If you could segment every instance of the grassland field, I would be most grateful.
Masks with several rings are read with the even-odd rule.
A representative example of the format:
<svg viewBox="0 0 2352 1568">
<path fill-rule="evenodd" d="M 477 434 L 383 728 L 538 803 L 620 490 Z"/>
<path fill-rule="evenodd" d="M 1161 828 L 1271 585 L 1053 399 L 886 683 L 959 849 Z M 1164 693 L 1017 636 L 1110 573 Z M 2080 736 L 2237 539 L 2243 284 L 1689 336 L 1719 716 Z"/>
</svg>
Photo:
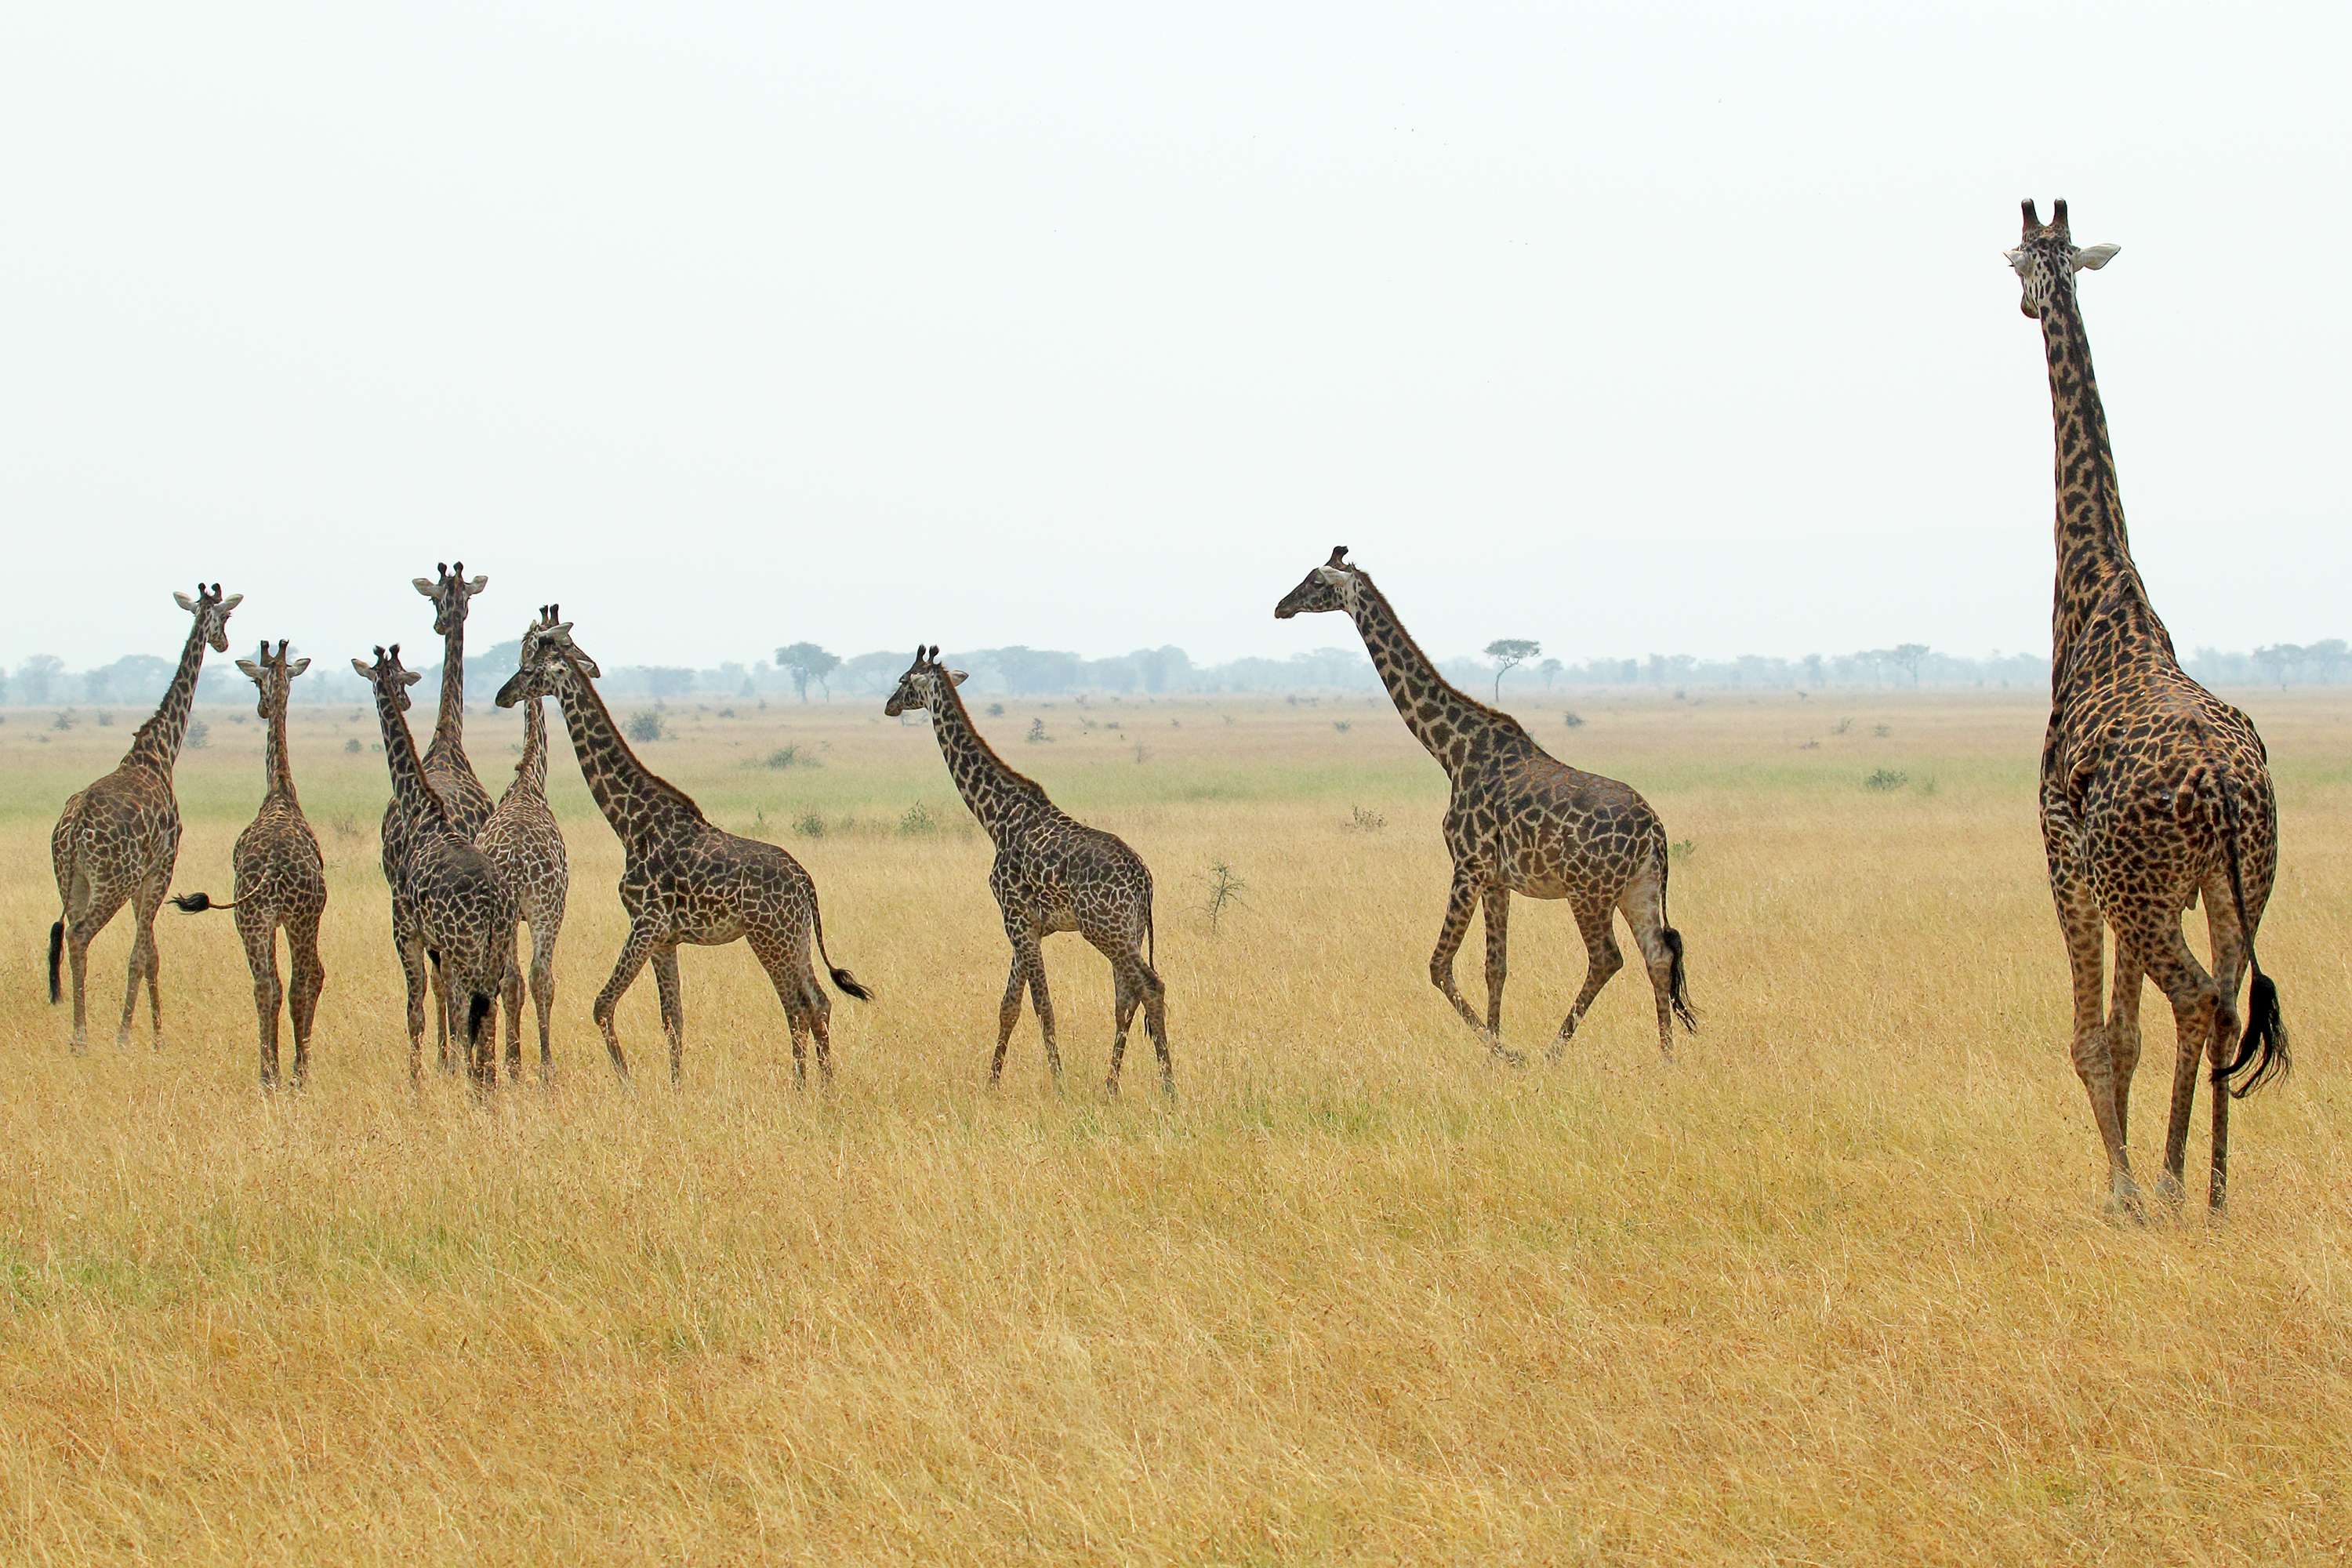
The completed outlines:
<svg viewBox="0 0 2352 1568">
<path fill-rule="evenodd" d="M 1522 693 L 1514 705 L 1554 753 L 1641 788 L 1676 840 L 1671 898 L 1704 1027 L 1663 1068 L 1639 968 L 1618 977 L 1558 1065 L 1497 1066 L 1426 980 L 1444 894 L 1444 778 L 1381 699 L 1009 700 L 982 724 L 1070 811 L 1127 837 L 1152 866 L 1179 1098 L 1160 1102 L 1139 1030 L 1121 1100 L 1098 1090 L 1111 1028 L 1108 969 L 1073 936 L 1046 944 L 1070 1087 L 1056 1098 L 1026 1016 L 997 1091 L 983 1081 L 1009 954 L 985 881 L 991 850 L 953 794 L 927 725 L 882 720 L 879 702 L 672 704 L 644 755 L 726 827 L 785 843 L 816 878 L 831 953 L 877 993 L 835 1005 L 832 1089 L 795 1091 L 781 1008 L 745 947 L 685 951 L 685 1081 L 668 1084 L 650 978 L 620 1008 L 636 1087 L 615 1082 L 587 1015 L 622 941 L 617 850 L 557 730 L 551 790 L 572 857 L 551 1081 L 502 1088 L 486 1109 L 438 1074 L 413 1091 L 374 827 L 388 789 L 371 711 L 298 707 L 293 766 L 330 867 L 325 994 L 305 1093 L 258 1089 L 249 973 L 228 917 L 162 917 L 164 1040 L 111 1044 L 131 932 L 120 918 L 91 950 L 91 1052 L 75 1059 L 41 975 L 56 901 L 46 837 L 65 796 L 111 767 L 143 713 L 7 710 L 1 729 L 0 1558 L 12 1562 L 2264 1563 L 2343 1560 L 2352 1535 L 2352 1228 L 2344 1131 L 2352 885 L 2352 699 L 2324 691 L 2235 693 L 2267 739 L 2282 799 L 2283 872 L 2260 941 L 2297 1047 L 2294 1075 L 2236 1110 L 2231 1213 L 2112 1222 L 2086 1100 L 2066 1058 L 2067 975 L 2043 878 L 2032 785 L 2047 700 L 2039 693 Z M 202 709 L 207 744 L 182 754 L 179 889 L 230 890 L 229 848 L 262 792 L 260 725 L 247 706 Z M 1517 900 L 1505 1030 L 1523 1048 L 1548 1043 L 1583 976 L 1583 952 L 1564 908 Z M 2160 1152 L 2171 1023 L 2152 992 L 2132 1145 L 2144 1175 Z M 517 715 L 473 710 L 467 745 L 495 795 L 520 742 Z M 1203 906 L 1218 864 L 1243 885 L 1212 925 Z M 1460 973 L 1476 999 L 1484 940 L 1474 931 Z"/>
</svg>

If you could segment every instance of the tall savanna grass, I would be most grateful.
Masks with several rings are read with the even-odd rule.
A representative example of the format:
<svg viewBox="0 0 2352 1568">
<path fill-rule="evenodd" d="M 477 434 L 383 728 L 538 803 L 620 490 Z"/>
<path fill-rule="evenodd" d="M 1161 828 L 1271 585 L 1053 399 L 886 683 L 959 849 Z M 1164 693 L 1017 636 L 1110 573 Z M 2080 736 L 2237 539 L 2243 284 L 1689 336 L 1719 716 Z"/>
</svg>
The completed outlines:
<svg viewBox="0 0 2352 1568">
<path fill-rule="evenodd" d="M 306 1093 L 259 1090 L 247 970 L 227 918 L 163 917 L 164 1042 L 110 1043 L 130 933 L 118 922 L 92 951 L 92 1051 L 77 1060 L 40 984 L 53 894 L 45 837 L 64 796 L 111 765 L 137 715 L 58 732 L 20 710 L 0 730 L 6 992 L 0 1016 L 0 1555 L 13 1561 L 515 1561 L 2235 1563 L 2339 1558 L 2352 1536 L 2352 1254 L 2341 1059 L 2352 893 L 2352 738 L 2338 695 L 2247 694 L 2282 783 L 2284 869 L 2260 944 L 2294 1030 L 2295 1074 L 2238 1110 L 2231 1214 L 2111 1222 L 2086 1101 L 2067 1061 L 2066 971 L 2043 879 L 2032 785 L 2046 706 L 2032 695 L 1579 693 L 1521 711 L 1554 752 L 1643 789 L 1677 841 L 1671 895 L 1705 1028 L 1662 1068 L 1639 969 L 1618 978 L 1557 1066 L 1496 1066 L 1426 981 L 1445 887 L 1442 776 L 1380 700 L 1011 700 L 982 724 L 1069 809 L 1127 837 L 1152 865 L 1180 1097 L 1161 1104 L 1139 1036 L 1123 1099 L 1103 1096 L 1111 985 L 1101 960 L 1067 936 L 1046 946 L 1071 1081 L 1057 1098 L 1026 1018 L 999 1090 L 983 1087 L 1008 956 L 975 834 L 924 727 L 881 721 L 877 701 L 672 709 L 645 754 L 728 827 L 786 843 L 817 879 L 831 952 L 878 994 L 835 1007 L 835 1086 L 795 1091 L 782 1012 L 747 950 L 687 951 L 685 1081 L 669 1085 L 649 977 L 620 1009 L 635 1087 L 615 1082 L 586 1014 L 621 942 L 617 846 L 561 753 L 552 775 L 574 862 L 551 1082 L 503 1086 L 486 1106 L 437 1075 L 412 1092 L 374 827 L 387 790 L 372 714 L 297 710 L 294 767 L 330 862 L 329 980 Z M 182 758 L 180 889 L 228 890 L 228 847 L 261 793 L 258 725 L 210 710 L 210 744 Z M 1563 907 L 1518 901 L 1506 1020 L 1515 1044 L 1541 1047 L 1581 982 L 1583 953 Z M 2159 1152 L 2170 1020 L 2152 993 L 2133 1149 L 2145 1173 Z M 496 795 L 520 731 L 513 714 L 474 713 L 469 748 Z M 1201 910 L 1216 863 L 1246 884 L 1212 927 Z"/>
</svg>

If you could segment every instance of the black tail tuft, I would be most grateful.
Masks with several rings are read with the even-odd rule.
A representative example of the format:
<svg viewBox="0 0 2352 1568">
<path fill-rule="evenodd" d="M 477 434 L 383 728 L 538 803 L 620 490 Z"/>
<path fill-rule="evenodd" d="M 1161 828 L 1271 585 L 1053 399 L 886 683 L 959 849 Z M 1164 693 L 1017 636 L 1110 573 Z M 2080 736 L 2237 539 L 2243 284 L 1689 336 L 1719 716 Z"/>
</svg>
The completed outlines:
<svg viewBox="0 0 2352 1568">
<path fill-rule="evenodd" d="M 2233 1098 L 2245 1099 L 2274 1077 L 2283 1076 L 2292 1068 L 2289 1047 L 2274 983 L 2257 969 L 2253 973 L 2249 996 L 2245 1026 L 2237 1058 L 2226 1067 L 2215 1068 L 2212 1076 L 2217 1089 L 2227 1089 Z M 2230 1080 L 2251 1066 L 2252 1071 L 2242 1083 L 2233 1085 Z"/>
<path fill-rule="evenodd" d="M 471 1045 L 478 1041 L 483 1022 L 494 1011 L 495 998 L 489 994 L 475 993 L 470 999 L 467 1028 L 467 1043 Z"/>
<path fill-rule="evenodd" d="M 856 980 L 845 968 L 831 967 L 828 972 L 833 984 L 845 994 L 861 1001 L 869 1001 L 873 998 L 871 991 Z"/>
<path fill-rule="evenodd" d="M 234 908 L 233 902 L 215 902 L 208 894 L 202 891 L 190 894 L 173 896 L 170 901 L 184 913 L 199 913 L 213 910 Z"/>
<path fill-rule="evenodd" d="M 47 961 L 48 1001 L 54 1005 L 61 1001 L 61 967 L 65 931 L 64 921 L 54 921 L 49 935 Z"/>
<path fill-rule="evenodd" d="M 1668 948 L 1672 956 L 1669 986 L 1669 1000 L 1674 1012 L 1688 1033 L 1696 1033 L 1697 1024 L 1688 994 L 1683 939 L 1679 931 L 1669 926 L 1661 930 L 1661 940 Z"/>
</svg>

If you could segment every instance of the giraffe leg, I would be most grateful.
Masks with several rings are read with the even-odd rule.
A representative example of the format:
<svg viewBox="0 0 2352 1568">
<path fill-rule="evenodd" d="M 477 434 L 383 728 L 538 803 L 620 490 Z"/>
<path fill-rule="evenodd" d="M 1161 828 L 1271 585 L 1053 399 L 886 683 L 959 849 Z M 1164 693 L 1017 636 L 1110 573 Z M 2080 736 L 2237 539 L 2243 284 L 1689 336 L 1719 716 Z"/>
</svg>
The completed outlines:
<svg viewBox="0 0 2352 1568">
<path fill-rule="evenodd" d="M 519 1081 L 521 1076 L 522 1005 L 525 998 L 525 985 L 519 954 L 522 935 L 521 925 L 520 921 L 509 942 L 500 944 L 506 951 L 500 986 L 500 1003 L 505 1023 L 506 1043 L 505 1056 L 509 1081 Z"/>
<path fill-rule="evenodd" d="M 2179 910 L 2126 903 L 2111 913 L 2119 951 L 2127 947 L 2171 1003 L 2177 1031 L 2175 1083 L 2165 1158 L 2166 1191 L 2181 1191 L 2188 1131 L 2193 1110 L 2198 1066 L 2209 1055 L 2221 998 L 2218 985 L 2197 962 L 2182 933 Z"/>
<path fill-rule="evenodd" d="M 1460 993 L 1454 975 L 1454 960 L 1465 939 L 1472 914 L 1478 905 L 1481 879 L 1469 868 L 1457 866 L 1449 892 L 1448 903 L 1439 942 L 1430 962 L 1430 978 L 1468 1026 L 1487 1041 L 1494 1054 L 1514 1066 L 1524 1065 L 1524 1057 L 1505 1047 L 1501 1041 L 1484 1026 Z"/>
<path fill-rule="evenodd" d="M 1031 995 L 1040 1023 L 1045 1052 L 1054 1084 L 1058 1093 L 1062 1086 L 1063 1069 L 1055 1037 L 1055 1026 L 1042 953 L 1042 942 L 1033 945 L 1029 969 Z"/>
<path fill-rule="evenodd" d="M 2226 1207 L 2229 1103 L 2231 1099 L 2222 1071 L 2235 1058 L 2241 1023 L 2235 1002 L 2248 963 L 2249 938 L 2238 921 L 2234 899 L 2229 892 L 2225 877 L 2217 876 L 2204 893 L 2217 1001 L 2209 1049 L 2210 1065 L 2215 1079 L 2212 1095 L 2210 1172 L 2209 1181 L 2209 1206 L 2216 1210 Z M 2250 917 L 2258 921 L 2260 904 L 2252 902 L 2256 895 L 2250 889 Z"/>
<path fill-rule="evenodd" d="M 2105 933 L 2102 912 L 2085 868 L 2080 863 L 2067 807 L 2045 783 L 2042 805 L 2045 850 L 2049 861 L 2053 901 L 2067 950 L 2072 981 L 2074 1024 L 2070 1053 L 2089 1100 L 2108 1159 L 2110 1211 L 2137 1215 L 2141 1211 L 2138 1186 L 2131 1174 L 2115 1086 L 2112 1045 L 2104 1016 Z"/>
<path fill-rule="evenodd" d="M 68 918 L 66 943 L 72 984 L 73 1003 L 71 1047 L 72 1054 L 82 1055 L 87 1047 L 87 955 L 92 941 L 119 910 L 125 900 L 119 898 L 110 904 L 90 906 L 78 918 Z"/>
<path fill-rule="evenodd" d="M 1503 990 L 1507 970 L 1509 889 L 1498 884 L 1488 887 L 1483 894 L 1482 907 L 1486 942 L 1485 978 L 1488 998 L 1486 1034 L 1497 1041 L 1501 1039 Z"/>
<path fill-rule="evenodd" d="M 604 1037 L 614 1070 L 625 1081 L 630 1076 L 627 1062 L 617 1037 L 614 1017 L 618 1001 L 644 967 L 656 940 L 651 929 L 634 925 L 610 976 L 593 1006 L 591 1015 Z"/>
<path fill-rule="evenodd" d="M 988 1079 L 991 1089 L 999 1081 L 1010 1038 L 1017 1025 L 1028 975 L 1027 962 L 1021 945 L 1016 938 L 1007 984 L 1000 1010 L 1000 1035 L 992 1059 Z"/>
<path fill-rule="evenodd" d="M 1122 933 L 1097 930 L 1085 931 L 1086 938 L 1108 962 L 1114 982 L 1114 1010 L 1115 1030 L 1105 1088 L 1107 1095 L 1117 1096 L 1123 1059 L 1132 1020 L 1145 994 L 1141 955 L 1122 944 Z"/>
<path fill-rule="evenodd" d="M 537 922 L 531 926 L 532 953 L 530 973 L 530 987 L 536 1013 L 540 1049 L 540 1068 L 542 1079 L 551 1071 L 551 1021 L 554 999 L 553 955 L 560 926 L 560 911 L 548 919 L 544 930 Z"/>
<path fill-rule="evenodd" d="M 1588 952 L 1588 972 L 1579 994 L 1547 1053 L 1549 1062 L 1557 1063 L 1585 1015 L 1602 988 L 1623 966 L 1623 959 L 1612 929 L 1612 909 L 1605 903 L 1595 909 L 1579 900 L 1571 905 Z"/>
<path fill-rule="evenodd" d="M 410 1059 L 412 1085 L 417 1082 L 421 1075 L 421 1047 L 425 1026 L 425 1008 L 427 983 L 421 934 L 404 916 L 399 901 L 395 899 L 393 914 L 393 932 L 396 956 L 402 971 L 405 995 L 405 1019 L 411 1044 Z"/>
<path fill-rule="evenodd" d="M 2114 976 L 2109 987 L 2109 1010 L 2107 1026 L 2112 1089 L 2118 1127 L 2128 1149 L 2129 1100 L 2137 1065 L 2143 1048 L 2140 1011 L 2146 980 L 2144 968 L 2129 949 L 2118 942 L 2114 953 Z M 2160 1172 L 2156 1184 L 2160 1196 L 2169 1202 L 2179 1202 L 2179 1185 L 2169 1171 Z"/>
<path fill-rule="evenodd" d="M 662 1021 L 669 1049 L 671 1079 L 675 1085 L 682 1080 L 683 1007 L 676 943 L 666 942 L 655 945 L 652 955 Z"/>
<path fill-rule="evenodd" d="M 144 979 L 150 1002 L 153 1049 L 161 1050 L 164 1042 L 160 1001 L 160 950 L 154 933 L 155 916 L 168 890 L 171 872 L 169 866 L 138 888 L 133 906 L 136 933 L 131 960 L 131 978 L 118 1033 L 118 1048 L 128 1047 L 138 983 Z"/>
<path fill-rule="evenodd" d="M 1677 973 L 1682 958 L 1679 934 L 1670 932 L 1664 920 L 1663 885 L 1659 866 L 1664 851 L 1618 898 L 1616 909 L 1625 916 L 1653 984 L 1662 1061 L 1670 1067 L 1674 1061 L 1672 1026 L 1678 1010 L 1687 1028 L 1695 1028 L 1687 1001 L 1678 997 Z M 1603 910 L 1602 927 L 1606 932 L 1610 917 Z"/>
<path fill-rule="evenodd" d="M 279 1013 L 285 994 L 278 966 L 275 913 L 253 905 L 251 914 L 240 900 L 235 910 L 253 980 L 257 1021 L 260 1083 L 274 1089 L 279 1080 Z"/>
<path fill-rule="evenodd" d="M 1117 1094 L 1119 1069 L 1133 1013 L 1139 1004 L 1143 1013 L 1146 1031 L 1153 1041 L 1160 1073 L 1160 1086 L 1163 1096 L 1173 1098 L 1172 1065 L 1165 1033 L 1164 984 L 1139 951 L 1130 950 L 1111 958 L 1117 987 L 1117 1031 L 1112 1051 L 1108 1092 Z"/>
<path fill-rule="evenodd" d="M 793 1054 L 795 1084 L 804 1087 L 806 1075 L 804 1035 L 814 1038 L 822 1082 L 830 1084 L 832 1074 L 828 1036 L 824 1026 L 824 994 L 818 987 L 805 951 L 796 952 L 788 941 L 775 932 L 756 929 L 748 934 L 749 944 L 775 990 L 785 1015 Z"/>
<path fill-rule="evenodd" d="M 326 977 L 318 950 L 319 916 L 311 915 L 289 923 L 288 942 L 291 972 L 290 1013 L 294 1042 L 292 1082 L 299 1089 L 307 1080 L 309 1045 L 318 1003 Z"/>
</svg>

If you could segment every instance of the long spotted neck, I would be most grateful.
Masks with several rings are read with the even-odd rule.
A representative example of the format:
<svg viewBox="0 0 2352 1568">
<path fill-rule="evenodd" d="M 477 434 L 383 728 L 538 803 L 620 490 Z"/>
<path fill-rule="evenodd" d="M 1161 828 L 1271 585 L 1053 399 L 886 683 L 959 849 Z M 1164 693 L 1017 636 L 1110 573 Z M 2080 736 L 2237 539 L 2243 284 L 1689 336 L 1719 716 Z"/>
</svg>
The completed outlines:
<svg viewBox="0 0 2352 1568">
<path fill-rule="evenodd" d="M 694 800 L 646 767 L 634 754 L 585 674 L 568 659 L 559 688 L 559 698 L 582 772 L 594 799 L 618 837 L 630 846 L 658 839 L 677 829 L 708 826 Z"/>
<path fill-rule="evenodd" d="M 455 829 L 446 805 L 426 781 L 405 714 L 396 705 L 392 689 L 377 682 L 374 695 L 394 797 L 411 823 Z"/>
<path fill-rule="evenodd" d="M 436 723 L 428 753 L 437 759 L 446 759 L 466 772 L 471 771 L 463 749 L 464 698 L 464 620 L 461 616 L 445 637 L 445 654 Z"/>
<path fill-rule="evenodd" d="M 187 728 L 193 698 L 205 649 L 205 616 L 199 612 L 184 646 L 175 672 L 156 712 L 137 731 L 124 762 L 147 766 L 168 775 L 172 773 Z"/>
<path fill-rule="evenodd" d="M 291 773 L 288 737 L 288 693 L 281 692 L 273 702 L 268 717 L 265 758 L 267 795 L 281 795 L 290 802 L 299 803 Z"/>
<path fill-rule="evenodd" d="M 522 756 L 516 768 L 516 780 L 509 792 L 519 789 L 544 797 L 547 769 L 547 732 L 541 697 L 533 694 L 524 703 L 525 739 Z"/>
<path fill-rule="evenodd" d="M 942 672 L 931 679 L 925 702 L 932 716 L 934 732 L 951 777 L 966 805 L 993 841 L 1002 843 L 1003 835 L 1034 817 L 1048 803 L 1041 786 L 1011 768 L 977 731 L 950 677 Z"/>
<path fill-rule="evenodd" d="M 1403 721 L 1413 734 L 1452 776 L 1470 762 L 1473 738 L 1499 729 L 1525 738 L 1517 721 L 1479 703 L 1449 684 L 1405 629 L 1391 605 L 1366 575 L 1359 572 L 1352 614 L 1370 656 Z"/>
<path fill-rule="evenodd" d="M 2145 643 L 2126 635 L 2135 623 L 2151 630 L 2168 658 L 2172 642 L 2151 606 L 2131 555 L 2108 433 L 2072 276 L 2063 275 L 2041 310 L 2053 415 L 2056 569 L 2053 613 L 2053 688 L 2062 697 L 2084 677 L 2096 673 L 2115 651 Z"/>
</svg>

